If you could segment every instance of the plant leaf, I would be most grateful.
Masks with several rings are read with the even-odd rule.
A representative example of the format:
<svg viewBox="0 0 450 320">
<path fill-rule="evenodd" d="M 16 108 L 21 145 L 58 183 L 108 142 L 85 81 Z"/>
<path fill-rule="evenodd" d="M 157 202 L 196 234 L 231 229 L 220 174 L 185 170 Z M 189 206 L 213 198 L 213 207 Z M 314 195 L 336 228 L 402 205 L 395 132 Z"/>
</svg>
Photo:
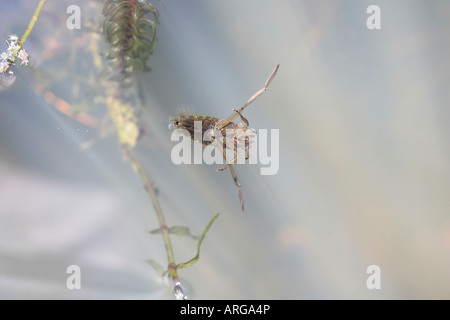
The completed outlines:
<svg viewBox="0 0 450 320">
<path fill-rule="evenodd" d="M 204 230 L 198 242 L 197 249 L 197 253 L 195 257 L 186 262 L 178 264 L 176 267 L 177 270 L 183 268 L 189 267 L 196 263 L 199 259 L 200 249 L 200 247 L 204 238 L 215 220 L 216 219 L 217 219 L 220 214 L 221 213 L 217 213 L 210 221 Z"/>
<path fill-rule="evenodd" d="M 181 226 L 175 226 L 168 228 L 169 235 L 170 234 L 172 234 L 182 236 L 186 236 L 190 237 L 195 240 L 199 238 L 199 236 L 196 236 L 191 233 L 189 229 L 189 228 Z M 150 231 L 151 234 L 161 234 L 161 230 L 159 228 Z"/>
<path fill-rule="evenodd" d="M 167 272 L 157 261 L 153 260 L 148 260 L 147 262 L 149 263 L 160 277 L 164 276 Z"/>
</svg>

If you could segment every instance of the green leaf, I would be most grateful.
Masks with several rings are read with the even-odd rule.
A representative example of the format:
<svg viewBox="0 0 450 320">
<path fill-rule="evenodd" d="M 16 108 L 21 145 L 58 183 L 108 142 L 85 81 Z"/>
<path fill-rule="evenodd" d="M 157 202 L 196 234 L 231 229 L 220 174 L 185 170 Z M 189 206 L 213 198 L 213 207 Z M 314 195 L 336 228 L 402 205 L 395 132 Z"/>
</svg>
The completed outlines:
<svg viewBox="0 0 450 320">
<path fill-rule="evenodd" d="M 178 264 L 176 267 L 177 270 L 183 268 L 189 267 L 196 263 L 199 259 L 200 249 L 200 247 L 204 238 L 215 220 L 216 219 L 217 219 L 220 214 L 221 213 L 217 213 L 210 221 L 203 232 L 198 242 L 197 249 L 197 253 L 195 257 L 186 262 Z"/>
<path fill-rule="evenodd" d="M 188 236 L 194 239 L 198 239 L 199 237 L 192 234 L 191 233 L 189 229 L 190 228 L 179 226 L 175 226 L 171 227 L 169 232 L 176 235 L 187 236 Z"/>
<path fill-rule="evenodd" d="M 147 262 L 151 265 L 158 275 L 162 277 L 163 276 L 168 272 L 156 261 L 154 260 L 148 260 Z"/>
<path fill-rule="evenodd" d="M 195 240 L 199 238 L 199 236 L 196 236 L 191 233 L 189 229 L 189 228 L 181 226 L 175 226 L 168 228 L 169 235 L 170 234 L 172 234 L 182 236 L 186 236 L 190 237 Z M 159 228 L 151 231 L 149 232 L 152 234 L 161 234 L 161 230 Z"/>
</svg>

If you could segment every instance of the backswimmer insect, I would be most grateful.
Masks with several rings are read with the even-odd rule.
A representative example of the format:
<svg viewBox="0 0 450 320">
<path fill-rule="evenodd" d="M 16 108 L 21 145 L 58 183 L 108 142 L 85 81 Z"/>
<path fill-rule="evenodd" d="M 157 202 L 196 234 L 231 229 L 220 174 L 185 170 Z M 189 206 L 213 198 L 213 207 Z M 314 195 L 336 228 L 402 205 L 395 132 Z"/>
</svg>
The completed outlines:
<svg viewBox="0 0 450 320">
<path fill-rule="evenodd" d="M 272 73 L 265 83 L 264 87 L 251 96 L 239 110 L 233 109 L 234 113 L 224 120 L 214 117 L 203 115 L 182 115 L 171 121 L 169 128 L 174 129 L 183 129 L 188 131 L 192 140 L 198 136 L 203 137 L 206 132 L 211 132 L 210 136 L 210 140 L 206 139 L 201 141 L 204 145 L 208 145 L 212 143 L 222 152 L 227 165 L 218 171 L 222 171 L 229 169 L 235 184 L 238 189 L 239 198 L 242 211 L 244 211 L 244 203 L 241 185 L 232 166 L 237 161 L 238 156 L 230 160 L 227 156 L 225 149 L 231 149 L 236 153 L 244 151 L 247 160 L 249 157 L 249 150 L 256 134 L 256 130 L 249 128 L 249 122 L 242 114 L 245 108 L 265 92 L 275 76 L 279 68 L 278 63 Z M 201 121 L 201 133 L 195 131 L 195 121 Z M 238 115 L 244 123 L 232 122 Z M 216 138 L 214 132 L 218 133 Z"/>
</svg>

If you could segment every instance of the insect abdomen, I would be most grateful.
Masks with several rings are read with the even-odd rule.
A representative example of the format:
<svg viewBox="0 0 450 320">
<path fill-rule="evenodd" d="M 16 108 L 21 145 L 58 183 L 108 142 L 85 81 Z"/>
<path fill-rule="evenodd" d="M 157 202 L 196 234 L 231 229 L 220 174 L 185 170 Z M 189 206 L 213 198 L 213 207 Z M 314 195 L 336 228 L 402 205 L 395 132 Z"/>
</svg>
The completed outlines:
<svg viewBox="0 0 450 320">
<path fill-rule="evenodd" d="M 185 115 L 177 117 L 177 119 L 173 120 L 172 124 L 175 129 L 184 129 L 188 131 L 192 140 L 197 141 L 194 136 L 203 137 L 206 131 L 213 128 L 220 120 L 219 118 L 202 115 Z M 202 124 L 201 132 L 196 132 L 194 126 L 196 121 L 200 121 Z M 202 141 L 197 140 L 205 145 L 209 145 L 212 141 L 205 141 L 202 137 Z"/>
</svg>

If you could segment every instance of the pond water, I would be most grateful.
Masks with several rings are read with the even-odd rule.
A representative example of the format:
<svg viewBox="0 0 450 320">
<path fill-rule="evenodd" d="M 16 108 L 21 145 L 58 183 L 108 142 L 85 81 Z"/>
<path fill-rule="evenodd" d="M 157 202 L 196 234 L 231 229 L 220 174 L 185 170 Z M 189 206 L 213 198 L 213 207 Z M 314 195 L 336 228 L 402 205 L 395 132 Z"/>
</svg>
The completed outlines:
<svg viewBox="0 0 450 320">
<path fill-rule="evenodd" d="M 160 13 L 157 44 L 148 64 L 152 71 L 136 76 L 133 97 L 145 133 L 135 149 L 153 182 L 169 226 L 185 226 L 198 236 L 215 213 L 221 213 L 203 241 L 200 260 L 192 267 L 178 271 L 193 299 L 385 299 L 450 298 L 450 154 L 449 97 L 450 7 L 447 1 L 376 1 L 380 9 L 381 29 L 367 29 L 369 1 L 188 1 L 154 2 Z M 145 261 L 153 259 L 165 266 L 167 260 L 161 236 L 147 233 L 159 226 L 153 209 L 140 180 L 123 159 L 116 137 L 104 117 L 101 85 L 91 52 L 102 53 L 108 46 L 90 32 L 102 27 L 101 1 L 82 1 L 80 30 L 68 30 L 66 9 L 73 1 L 48 1 L 25 45 L 32 66 L 13 66 L 16 80 L 0 90 L 0 299 L 62 299 L 171 299 L 170 288 Z M 277 63 L 281 66 L 267 91 L 248 107 L 243 115 L 257 131 L 279 129 L 279 170 L 273 175 L 260 175 L 261 163 L 234 166 L 244 191 L 245 213 L 241 212 L 236 188 L 229 172 L 216 172 L 220 165 L 174 165 L 170 154 L 174 146 L 168 124 L 182 110 L 225 119 L 261 88 Z M 3 5 L 0 34 L 5 41 L 10 33 L 22 34 L 39 1 L 7 1 Z M 187 237 L 172 236 L 176 262 L 186 261 L 196 254 L 197 242 Z M 81 267 L 81 290 L 67 290 L 68 266 Z M 381 270 L 381 289 L 367 289 L 368 269 L 373 264 Z M 68 106 L 87 112 L 89 116 L 76 119 L 66 116 Z M 83 151 L 79 146 L 101 135 L 107 136 Z M 97 126 L 106 122 L 102 134 Z"/>
</svg>

